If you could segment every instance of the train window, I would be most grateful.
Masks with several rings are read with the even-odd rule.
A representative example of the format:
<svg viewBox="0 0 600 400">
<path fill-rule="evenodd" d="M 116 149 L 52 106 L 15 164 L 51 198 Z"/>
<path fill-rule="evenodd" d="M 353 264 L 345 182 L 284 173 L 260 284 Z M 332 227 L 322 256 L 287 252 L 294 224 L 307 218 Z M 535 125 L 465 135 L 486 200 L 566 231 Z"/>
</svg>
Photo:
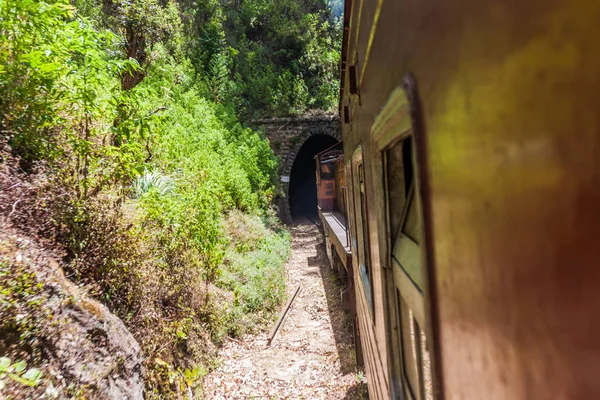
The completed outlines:
<svg viewBox="0 0 600 400">
<path fill-rule="evenodd" d="M 393 146 L 386 152 L 387 168 L 387 179 L 388 203 L 394 207 L 389 216 L 390 221 L 390 231 L 396 233 L 398 231 L 402 217 L 402 211 L 404 208 L 413 177 L 412 168 L 405 168 L 407 161 L 411 159 L 410 143 L 413 141 L 405 140 Z"/>
<path fill-rule="evenodd" d="M 397 291 L 396 295 L 398 315 L 398 318 L 401 322 L 401 333 L 400 331 L 402 346 L 403 372 L 405 383 L 406 394 L 410 399 L 421 400 L 433 400 L 433 392 L 430 355 L 427 346 L 427 340 L 425 332 L 421 327 L 415 317 L 411 309 L 403 299 L 401 294 Z"/>
<path fill-rule="evenodd" d="M 402 347 L 404 363 L 404 374 L 408 384 L 408 388 L 412 397 L 418 398 L 419 393 L 415 390 L 419 388 L 419 375 L 420 353 L 415 350 L 420 347 L 418 342 L 421 336 L 415 335 L 415 324 L 414 317 L 409 307 L 403 299 L 400 293 L 397 293 L 396 299 L 398 303 L 399 317 L 401 321 L 401 337 L 409 340 L 404 340 Z"/>
<path fill-rule="evenodd" d="M 346 189 L 346 180 L 345 178 L 346 174 L 344 162 L 344 158 L 341 157 L 334 161 L 334 168 L 335 180 L 337 184 L 335 190 L 336 188 L 336 201 L 337 207 L 344 217 L 347 218 Z"/>
<path fill-rule="evenodd" d="M 412 140 L 412 136 L 409 136 L 408 138 L 401 142 L 402 160 L 402 172 L 404 179 L 404 193 L 408 193 L 411 186 L 412 186 L 414 179 L 413 158 L 412 151 L 413 147 Z"/>
<path fill-rule="evenodd" d="M 352 216 L 355 214 L 350 211 L 352 207 L 353 202 L 351 197 L 353 192 L 351 160 L 347 160 L 345 169 L 346 173 L 345 177 L 346 187 L 344 193 L 346 207 L 345 214 L 347 221 L 347 229 L 346 233 L 348 246 L 352 248 L 351 239 L 354 226 L 354 222 Z M 354 249 L 350 251 L 355 251 Z"/>
<path fill-rule="evenodd" d="M 321 162 L 321 165 L 320 178 L 324 180 L 330 180 L 334 179 L 334 166 L 332 162 Z"/>
<path fill-rule="evenodd" d="M 394 245 L 392 257 L 407 274 L 420 291 L 422 291 L 422 275 L 419 244 L 421 224 L 418 203 L 415 199 L 414 190 L 414 175 L 412 151 L 413 143 L 410 137 L 400 143 L 402 154 L 403 187 L 405 196 L 402 202 L 393 206 L 394 208 L 389 211 L 393 214 L 400 214 L 399 223 L 395 230 L 396 234 L 393 239 Z M 394 187 L 394 182 L 388 182 L 388 185 Z"/>
</svg>

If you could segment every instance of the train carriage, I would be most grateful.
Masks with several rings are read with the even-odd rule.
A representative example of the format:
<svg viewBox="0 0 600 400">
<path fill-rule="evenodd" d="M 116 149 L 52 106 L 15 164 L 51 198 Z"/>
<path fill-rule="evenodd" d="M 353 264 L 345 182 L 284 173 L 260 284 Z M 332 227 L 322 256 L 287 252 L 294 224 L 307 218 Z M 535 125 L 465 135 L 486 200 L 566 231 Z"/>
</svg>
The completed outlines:
<svg viewBox="0 0 600 400">
<path fill-rule="evenodd" d="M 343 141 L 315 155 L 318 212 L 325 237 L 327 253 L 332 269 L 336 270 L 344 286 L 341 295 L 350 311 L 353 318 L 356 318 L 356 309 L 355 292 L 352 263 L 352 254 L 350 246 L 350 235 L 348 223 L 348 218 L 346 176 L 343 148 Z M 360 349 L 360 342 L 355 340 L 357 350 L 356 354 L 358 363 L 362 366 L 362 355 Z"/>
<path fill-rule="evenodd" d="M 347 264 L 345 268 L 353 286 L 357 325 L 371 399 L 600 399 L 600 320 L 595 317 L 600 308 L 600 116 L 595 99 L 600 91 L 600 54 L 596 39 L 600 31 L 600 3 L 586 0 L 534 2 L 407 0 L 345 0 L 340 110 L 343 132 L 343 161 L 336 159 L 335 171 L 344 171 L 344 212 Z M 331 247 L 332 260 L 341 250 Z"/>
</svg>

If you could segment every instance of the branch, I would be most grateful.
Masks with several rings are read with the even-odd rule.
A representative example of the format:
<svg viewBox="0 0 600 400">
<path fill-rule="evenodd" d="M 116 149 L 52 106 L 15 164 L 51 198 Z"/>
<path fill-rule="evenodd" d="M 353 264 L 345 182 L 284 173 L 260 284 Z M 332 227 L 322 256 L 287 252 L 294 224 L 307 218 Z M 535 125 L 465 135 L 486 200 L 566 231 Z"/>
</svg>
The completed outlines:
<svg viewBox="0 0 600 400">
<path fill-rule="evenodd" d="M 12 206 L 12 210 L 9 215 L 8 217 L 10 218 L 16 212 L 16 208 L 19 202 L 20 202 L 24 199 L 18 199 L 18 200 L 14 202 Z"/>
<path fill-rule="evenodd" d="M 148 155 L 146 159 L 145 160 L 146 163 L 150 161 L 153 157 L 153 155 L 150 148 L 149 143 L 149 138 L 146 142 L 146 147 L 145 145 L 147 152 L 148 150 Z"/>
<path fill-rule="evenodd" d="M 161 106 L 147 114 L 144 118 L 148 118 L 153 115 L 161 111 L 167 110 L 167 107 L 165 106 Z"/>
</svg>

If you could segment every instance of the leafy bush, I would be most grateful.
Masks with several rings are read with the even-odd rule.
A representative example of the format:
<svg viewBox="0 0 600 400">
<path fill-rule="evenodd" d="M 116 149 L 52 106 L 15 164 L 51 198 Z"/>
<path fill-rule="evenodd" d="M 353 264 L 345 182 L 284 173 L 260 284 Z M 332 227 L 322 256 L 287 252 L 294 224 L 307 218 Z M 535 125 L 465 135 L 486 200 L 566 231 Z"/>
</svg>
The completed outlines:
<svg viewBox="0 0 600 400">
<path fill-rule="evenodd" d="M 48 307 L 48 295 L 31 267 L 41 262 L 38 258 L 30 258 L 30 255 L 20 249 L 27 248 L 29 242 L 4 231 L 0 243 L 0 355 L 0 398 L 38 398 L 45 393 L 49 395 L 53 393 L 52 376 L 48 372 L 48 355 L 43 345 L 48 342 L 54 315 Z M 63 300 L 53 298 L 54 304 Z M 0 224 L 6 229 L 5 219 Z"/>
<path fill-rule="evenodd" d="M 262 311 L 274 312 L 285 296 L 285 281 L 281 278 L 284 274 L 284 268 L 281 261 L 289 258 L 290 244 L 289 232 L 285 231 L 275 232 L 265 227 L 259 217 L 243 214 L 237 211 L 231 211 L 226 220 L 225 225 L 230 244 L 225 254 L 226 261 L 223 267 L 223 271 L 217 284 L 221 287 L 231 290 L 235 294 L 236 304 L 240 306 L 245 313 L 250 313 Z"/>
<path fill-rule="evenodd" d="M 28 167 L 41 160 L 65 171 L 64 176 L 75 185 L 80 196 L 86 196 L 88 191 L 99 192 L 105 184 L 129 179 L 144 156 L 135 138 L 118 150 L 111 145 L 113 134 L 140 123 L 134 120 L 125 124 L 114 124 L 118 104 L 123 98 L 118 89 L 118 75 L 139 68 L 135 61 L 120 58 L 118 37 L 110 32 L 95 29 L 90 21 L 78 15 L 75 9 L 64 0 L 48 1 L 14 0 L 0 4 L 0 13 L 3 17 L 0 33 L 0 132 L 3 138 L 8 139 L 14 153 L 19 155 L 24 166 Z"/>
<path fill-rule="evenodd" d="M 42 324 L 42 320 L 47 319 L 47 313 L 42 308 L 42 300 L 40 296 L 42 286 L 36 280 L 34 275 L 23 266 L 22 262 L 10 259 L 7 255 L 6 243 L 0 243 L 1 248 L 0 263 L 0 335 L 3 339 L 0 343 L 2 354 L 8 354 L 9 350 L 21 357 L 29 357 L 39 362 L 41 356 L 40 347 L 40 340 L 42 333 L 39 328 Z M 8 344 L 8 348 L 4 348 L 4 344 Z"/>
<path fill-rule="evenodd" d="M 332 15 L 327 3 L 322 0 L 257 0 L 244 2 L 207 0 L 192 3 L 185 0 L 179 0 L 186 12 L 187 30 L 201 39 L 190 43 L 190 51 L 196 68 L 204 78 L 213 100 L 226 104 L 245 118 L 251 118 L 269 115 L 297 115 L 309 110 L 335 110 L 339 91 L 339 66 L 341 46 L 341 15 Z"/>
<path fill-rule="evenodd" d="M 12 363 L 10 358 L 6 357 L 0 357 L 0 390 L 2 390 L 5 385 L 5 379 L 9 378 L 20 384 L 33 387 L 39 385 L 42 374 L 40 370 L 36 368 L 30 368 L 26 370 L 28 364 L 24 361 L 20 360 L 14 363 Z"/>
</svg>

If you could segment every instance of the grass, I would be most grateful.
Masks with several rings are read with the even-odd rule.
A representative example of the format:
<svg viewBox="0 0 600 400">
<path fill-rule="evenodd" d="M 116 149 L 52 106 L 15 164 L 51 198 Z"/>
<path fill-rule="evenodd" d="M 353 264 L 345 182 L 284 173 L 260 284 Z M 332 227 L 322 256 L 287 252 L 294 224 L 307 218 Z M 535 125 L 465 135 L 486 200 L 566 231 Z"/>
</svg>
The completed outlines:
<svg viewBox="0 0 600 400">
<path fill-rule="evenodd" d="M 228 326 L 228 333 L 235 336 L 251 331 L 255 325 L 260 326 L 262 322 L 270 321 L 271 316 L 275 313 L 285 297 L 285 263 L 289 257 L 290 251 L 290 234 L 283 229 L 273 230 L 265 226 L 258 216 L 253 216 L 236 211 L 231 211 L 224 221 L 225 232 L 229 240 L 229 245 L 225 252 L 224 260 L 219 277 L 215 285 L 234 294 L 231 312 L 236 315 L 246 315 L 252 318 L 241 318 L 239 323 L 235 323 Z"/>
</svg>

